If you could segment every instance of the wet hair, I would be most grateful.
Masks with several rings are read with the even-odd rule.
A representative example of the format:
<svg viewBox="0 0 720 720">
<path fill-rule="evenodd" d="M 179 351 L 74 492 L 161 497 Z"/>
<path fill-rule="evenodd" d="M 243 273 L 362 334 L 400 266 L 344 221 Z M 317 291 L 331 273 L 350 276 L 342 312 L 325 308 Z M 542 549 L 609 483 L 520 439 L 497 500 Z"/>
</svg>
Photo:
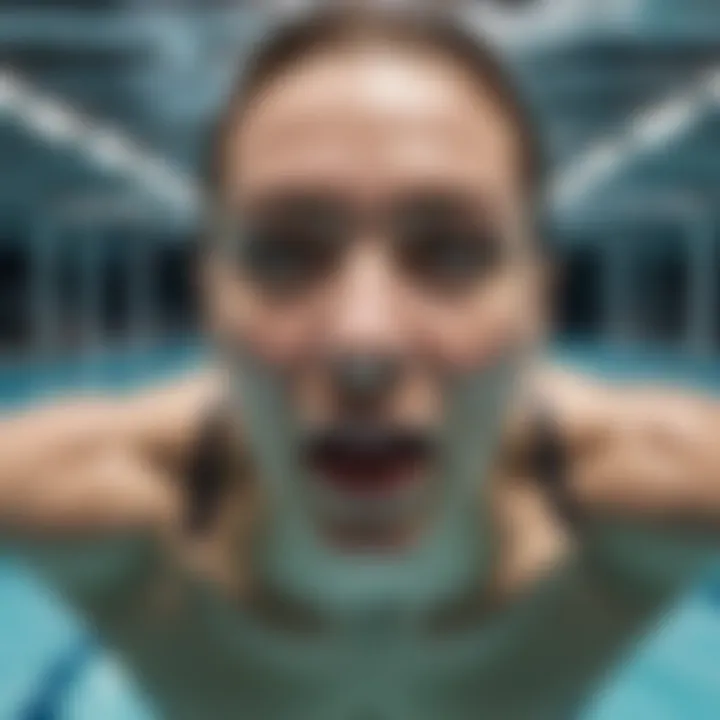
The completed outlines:
<svg viewBox="0 0 720 720">
<path fill-rule="evenodd" d="M 461 22 L 449 13 L 431 13 L 392 8 L 373 3 L 360 7 L 332 7 L 311 11 L 272 28 L 244 61 L 241 75 L 211 134 L 205 169 L 205 186 L 208 201 L 213 204 L 221 202 L 227 171 L 227 141 L 243 118 L 243 114 L 258 94 L 302 60 L 331 51 L 366 45 L 414 49 L 427 52 L 448 60 L 465 70 L 483 92 L 488 92 L 516 129 L 521 174 L 529 196 L 534 199 L 542 185 L 543 169 L 542 153 L 531 116 L 522 103 L 513 82 L 492 48 L 476 33 L 465 28 Z"/>
</svg>

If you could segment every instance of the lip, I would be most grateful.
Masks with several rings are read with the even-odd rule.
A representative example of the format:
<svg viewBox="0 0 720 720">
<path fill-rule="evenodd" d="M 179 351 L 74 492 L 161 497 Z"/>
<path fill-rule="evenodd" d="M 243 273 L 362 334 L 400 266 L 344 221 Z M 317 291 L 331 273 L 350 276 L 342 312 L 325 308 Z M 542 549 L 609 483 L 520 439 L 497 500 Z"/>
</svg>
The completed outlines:
<svg viewBox="0 0 720 720">
<path fill-rule="evenodd" d="M 344 428 L 318 434 L 306 444 L 306 461 L 313 475 L 319 482 L 332 488 L 336 493 L 362 498 L 389 498 L 396 495 L 409 485 L 418 481 L 425 473 L 433 454 L 433 449 L 429 434 L 420 430 L 406 429 Z"/>
<path fill-rule="evenodd" d="M 390 428 L 348 427 L 316 433 L 305 445 L 305 459 L 310 472 L 310 497 L 321 531 L 332 544 L 349 551 L 397 551 L 412 544 L 425 517 L 428 494 L 427 490 L 435 450 L 430 433 L 422 430 Z"/>
</svg>

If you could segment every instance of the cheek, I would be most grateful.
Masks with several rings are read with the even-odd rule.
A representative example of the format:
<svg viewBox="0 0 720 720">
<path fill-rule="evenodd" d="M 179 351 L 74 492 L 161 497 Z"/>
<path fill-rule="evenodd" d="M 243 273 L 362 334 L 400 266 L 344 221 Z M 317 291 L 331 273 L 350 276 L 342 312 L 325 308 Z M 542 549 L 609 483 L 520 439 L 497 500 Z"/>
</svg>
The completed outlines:
<svg viewBox="0 0 720 720">
<path fill-rule="evenodd" d="M 462 371 L 477 369 L 489 365 L 503 357 L 528 347 L 537 342 L 541 302 L 528 291 L 528 286 L 509 279 L 498 281 L 480 291 L 472 297 L 450 302 L 425 302 L 419 322 L 424 329 L 425 342 L 429 355 L 436 358 L 442 365 Z"/>
<path fill-rule="evenodd" d="M 300 302 L 280 303 L 267 300 L 250 287 L 238 281 L 231 283 L 220 283 L 211 289 L 208 313 L 211 332 L 221 345 L 232 352 L 243 348 L 265 362 L 278 366 L 289 365 L 306 356 L 313 345 L 313 339 L 316 335 L 317 301 L 307 299 Z"/>
<path fill-rule="evenodd" d="M 277 308 L 269 308 L 260 304 L 253 312 L 246 331 L 245 341 L 249 350 L 267 363 L 279 366 L 293 365 L 307 356 L 313 347 L 313 338 L 316 334 L 315 330 L 314 313 L 303 308 L 295 307 L 284 311 Z"/>
</svg>

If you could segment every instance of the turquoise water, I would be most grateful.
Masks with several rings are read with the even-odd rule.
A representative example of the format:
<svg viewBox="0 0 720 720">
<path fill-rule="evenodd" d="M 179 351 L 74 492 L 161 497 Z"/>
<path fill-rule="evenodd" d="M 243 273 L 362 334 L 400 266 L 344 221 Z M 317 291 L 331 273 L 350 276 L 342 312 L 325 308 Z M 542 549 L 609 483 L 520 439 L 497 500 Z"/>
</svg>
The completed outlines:
<svg viewBox="0 0 720 720">
<path fill-rule="evenodd" d="M 714 582 L 717 590 L 713 598 L 713 579 L 691 591 L 653 637 L 649 638 L 625 667 L 621 668 L 586 716 L 586 720 L 717 720 L 720 716 L 720 581 Z M 48 681 L 48 671 L 60 657 L 71 658 L 83 649 L 84 629 L 31 575 L 7 559 L 0 558 L 0 720 L 26 720 L 21 711 Z M 53 393 L 92 387 L 120 390 L 179 373 L 196 363 L 203 352 L 198 348 L 184 345 L 84 360 L 82 364 L 72 361 L 0 367 L 0 405 L 16 406 Z M 64 703 L 56 720 L 137 720 L 148 717 L 113 658 L 97 651 L 69 684 L 63 693 Z M 566 346 L 558 354 L 563 360 L 599 373 L 622 377 L 660 378 L 697 386 L 720 392 L 720 364 L 717 360 L 693 361 L 660 353 L 629 353 L 578 346 Z"/>
</svg>

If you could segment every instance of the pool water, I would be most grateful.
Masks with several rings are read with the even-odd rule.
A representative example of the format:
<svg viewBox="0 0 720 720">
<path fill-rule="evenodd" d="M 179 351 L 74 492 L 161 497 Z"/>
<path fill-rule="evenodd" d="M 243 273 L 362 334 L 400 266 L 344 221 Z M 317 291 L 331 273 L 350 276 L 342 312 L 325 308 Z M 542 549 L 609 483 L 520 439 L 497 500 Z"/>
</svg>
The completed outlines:
<svg viewBox="0 0 720 720">
<path fill-rule="evenodd" d="M 25 571 L 7 558 L 0 557 L 0 720 L 145 720 L 149 716 L 112 657 L 93 647 L 83 626 Z M 718 720 L 720 716 L 720 571 L 692 589 L 652 637 L 639 647 L 635 656 L 610 679 L 605 690 L 585 715 L 585 720 Z M 0 405 L 16 406 L 52 393 L 98 387 L 117 391 L 178 373 L 197 362 L 203 351 L 194 345 L 183 345 L 103 357 L 82 361 L 0 367 Z M 565 346 L 558 353 L 561 359 L 602 374 L 624 377 L 661 378 L 720 391 L 720 361 L 692 361 L 662 353 L 625 353 L 592 347 Z M 56 713 L 49 715 L 32 705 L 41 689 L 56 684 L 63 703 L 53 703 Z"/>
</svg>

